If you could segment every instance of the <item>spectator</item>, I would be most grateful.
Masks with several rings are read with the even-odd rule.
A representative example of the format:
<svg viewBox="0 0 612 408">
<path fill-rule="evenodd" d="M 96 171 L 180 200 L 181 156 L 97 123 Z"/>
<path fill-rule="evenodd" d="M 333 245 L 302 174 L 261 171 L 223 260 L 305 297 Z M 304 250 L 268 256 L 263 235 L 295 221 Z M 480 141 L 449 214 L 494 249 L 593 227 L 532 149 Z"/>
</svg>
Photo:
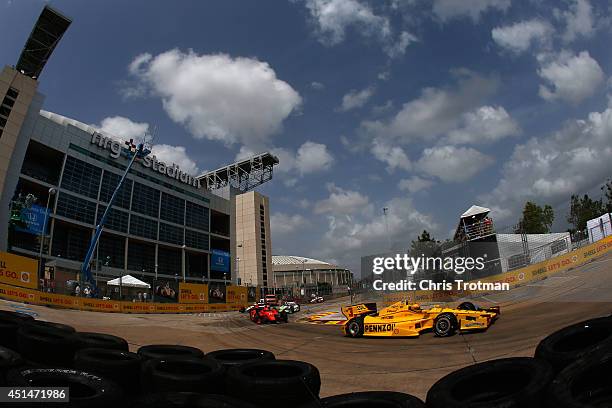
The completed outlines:
<svg viewBox="0 0 612 408">
<path fill-rule="evenodd" d="M 80 286 L 77 284 L 75 287 L 74 291 L 74 295 L 78 297 L 79 295 L 80 297 Z"/>
<path fill-rule="evenodd" d="M 89 298 L 90 296 L 90 291 L 89 287 L 86 286 L 83 290 L 83 293 L 85 297 Z"/>
</svg>

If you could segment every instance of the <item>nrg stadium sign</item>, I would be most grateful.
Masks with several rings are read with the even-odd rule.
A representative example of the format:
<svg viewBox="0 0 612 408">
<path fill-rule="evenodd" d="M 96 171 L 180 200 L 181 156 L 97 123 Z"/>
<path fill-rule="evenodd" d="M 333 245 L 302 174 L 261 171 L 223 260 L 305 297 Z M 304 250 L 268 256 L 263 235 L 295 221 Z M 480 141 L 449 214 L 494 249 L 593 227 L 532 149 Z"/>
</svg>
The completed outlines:
<svg viewBox="0 0 612 408">
<path fill-rule="evenodd" d="M 180 170 L 180 167 L 173 162 L 171 166 L 163 162 L 159 161 L 155 155 L 151 156 L 148 155 L 139 162 L 143 167 L 150 168 L 154 171 L 173 179 L 196 188 L 201 188 L 200 181 L 191 175 Z M 121 156 L 122 149 L 126 149 L 134 151 L 135 146 L 132 140 L 124 142 L 128 147 L 123 148 L 119 142 L 111 138 L 103 136 L 100 133 L 94 132 L 90 143 L 95 144 L 99 147 L 110 151 L 110 157 L 116 159 Z"/>
</svg>

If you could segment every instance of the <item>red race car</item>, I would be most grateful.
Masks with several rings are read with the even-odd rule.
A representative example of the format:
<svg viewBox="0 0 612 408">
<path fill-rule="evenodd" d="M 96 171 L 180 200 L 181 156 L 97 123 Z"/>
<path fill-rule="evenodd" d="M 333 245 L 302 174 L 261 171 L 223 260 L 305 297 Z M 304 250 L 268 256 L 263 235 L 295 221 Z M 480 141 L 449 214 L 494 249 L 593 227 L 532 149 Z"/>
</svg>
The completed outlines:
<svg viewBox="0 0 612 408">
<path fill-rule="evenodd" d="M 288 323 L 288 314 L 285 312 L 280 312 L 275 308 L 271 307 L 267 305 L 257 305 L 252 307 L 249 311 L 250 319 L 254 322 L 258 324 L 267 323 Z"/>
</svg>

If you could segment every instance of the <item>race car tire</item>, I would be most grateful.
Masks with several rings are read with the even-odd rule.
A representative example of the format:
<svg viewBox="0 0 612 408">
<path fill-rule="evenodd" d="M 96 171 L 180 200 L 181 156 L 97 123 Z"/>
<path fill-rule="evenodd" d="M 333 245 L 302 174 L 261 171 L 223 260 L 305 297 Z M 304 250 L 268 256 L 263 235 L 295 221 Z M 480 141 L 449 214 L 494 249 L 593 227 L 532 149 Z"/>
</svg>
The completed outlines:
<svg viewBox="0 0 612 408">
<path fill-rule="evenodd" d="M 99 348 L 129 351 L 129 347 L 127 341 L 120 337 L 107 334 L 90 332 L 77 332 L 75 336 L 76 338 L 78 349 L 91 348 Z"/>
<path fill-rule="evenodd" d="M 229 396 L 212 394 L 206 395 L 190 392 L 166 392 L 164 393 L 158 393 L 150 394 L 139 399 L 134 402 L 133 408 L 225 408 L 258 408 L 253 405 L 249 404 L 244 401 Z"/>
<path fill-rule="evenodd" d="M 302 405 L 298 408 L 368 408 L 372 407 L 381 408 L 424 408 L 425 404 L 418 398 L 412 395 L 398 392 L 382 391 L 369 391 L 367 392 L 360 392 L 344 394 L 328 397 Z"/>
<path fill-rule="evenodd" d="M 75 351 L 77 350 L 77 345 L 74 332 L 69 331 L 60 325 L 56 326 L 50 325 L 32 324 L 28 323 L 21 326 L 17 332 L 17 350 L 23 357 L 36 363 L 60 367 L 71 367 Z M 43 323 L 36 321 L 32 323 Z"/>
<path fill-rule="evenodd" d="M 436 336 L 441 337 L 447 337 L 453 335 L 456 331 L 458 327 L 458 322 L 454 314 L 447 312 L 439 315 L 434 319 L 433 330 Z"/>
<path fill-rule="evenodd" d="M 23 365 L 24 361 L 18 353 L 13 350 L 4 347 L 0 347 L 0 386 L 5 386 L 5 376 L 7 371 L 13 368 Z"/>
<path fill-rule="evenodd" d="M 564 368 L 556 377 L 549 388 L 548 401 L 549 407 L 562 408 L 607 407 L 612 406 L 612 386 L 609 379 L 612 368 L 612 352 L 608 351 L 588 355 Z"/>
<path fill-rule="evenodd" d="M 312 401 L 318 400 L 321 383 L 319 371 L 315 366 L 305 362 L 290 360 L 268 360 L 255 362 L 231 368 L 226 374 L 226 382 L 229 394 L 252 403 L 258 406 L 273 407 L 288 407 L 306 403 Z"/>
<path fill-rule="evenodd" d="M 207 353 L 205 357 L 215 360 L 225 369 L 227 369 L 249 363 L 264 360 L 275 360 L 274 354 L 266 350 L 254 349 L 222 349 Z"/>
<path fill-rule="evenodd" d="M 602 317 L 581 322 L 564 328 L 550 335 L 542 340 L 538 345 L 535 352 L 535 357 L 548 361 L 556 372 L 560 371 L 565 367 L 575 361 L 582 359 L 587 355 L 605 348 L 612 349 L 612 318 L 608 317 Z"/>
<path fill-rule="evenodd" d="M 436 382 L 428 391 L 426 399 L 427 407 L 434 408 L 502 408 L 541 407 L 545 396 L 545 392 L 553 377 L 553 371 L 549 364 L 545 361 L 527 357 L 516 357 L 489 361 L 468 366 L 450 373 Z"/>
<path fill-rule="evenodd" d="M 347 322 L 345 331 L 347 336 L 355 338 L 362 337 L 364 332 L 364 317 L 356 317 Z"/>
<path fill-rule="evenodd" d="M 109 379 L 113 381 L 124 390 L 125 394 L 137 394 L 140 390 L 140 384 L 139 380 L 141 371 L 142 359 L 138 354 L 122 350 L 99 348 L 86 348 L 76 352 L 73 365 L 75 369 L 93 373 Z"/>
<path fill-rule="evenodd" d="M 20 326 L 25 323 L 34 320 L 31 316 L 19 313 L 8 311 L 0 311 L 0 346 L 8 348 L 12 350 L 17 350 L 17 331 Z"/>
<path fill-rule="evenodd" d="M 213 393 L 217 392 L 224 387 L 223 376 L 223 371 L 221 365 L 213 359 L 188 357 L 186 358 L 150 359 L 143 364 L 141 372 L 141 381 L 144 392 L 186 392 Z"/>
<path fill-rule="evenodd" d="M 7 374 L 7 382 L 8 386 L 29 387 L 69 387 L 69 402 L 57 403 L 58 406 L 74 408 L 93 408 L 122 407 L 122 394 L 118 386 L 109 380 L 105 379 L 93 374 L 76 370 L 52 368 L 24 368 L 10 370 Z M 42 404 L 38 402 L 21 402 L 17 404 L 20 408 L 41 407 L 56 404 Z"/>
<path fill-rule="evenodd" d="M 456 308 L 459 310 L 477 311 L 479 309 L 471 302 L 463 302 Z"/>
<path fill-rule="evenodd" d="M 146 345 L 139 348 L 137 352 L 144 360 L 160 358 L 190 357 L 203 358 L 205 354 L 199 349 L 194 347 L 178 345 Z"/>
</svg>

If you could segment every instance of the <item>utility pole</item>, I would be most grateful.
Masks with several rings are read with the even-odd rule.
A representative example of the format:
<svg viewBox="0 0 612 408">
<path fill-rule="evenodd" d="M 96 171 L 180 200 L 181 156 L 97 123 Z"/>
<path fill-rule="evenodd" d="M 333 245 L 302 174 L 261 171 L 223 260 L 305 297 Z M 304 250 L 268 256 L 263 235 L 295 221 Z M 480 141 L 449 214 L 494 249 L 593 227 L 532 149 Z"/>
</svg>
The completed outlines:
<svg viewBox="0 0 612 408">
<path fill-rule="evenodd" d="M 388 244 L 388 250 L 390 251 L 392 250 L 391 245 L 391 239 L 389 234 L 389 230 L 387 216 L 389 209 L 388 207 L 383 207 L 383 214 L 385 223 L 385 227 Z"/>
</svg>

